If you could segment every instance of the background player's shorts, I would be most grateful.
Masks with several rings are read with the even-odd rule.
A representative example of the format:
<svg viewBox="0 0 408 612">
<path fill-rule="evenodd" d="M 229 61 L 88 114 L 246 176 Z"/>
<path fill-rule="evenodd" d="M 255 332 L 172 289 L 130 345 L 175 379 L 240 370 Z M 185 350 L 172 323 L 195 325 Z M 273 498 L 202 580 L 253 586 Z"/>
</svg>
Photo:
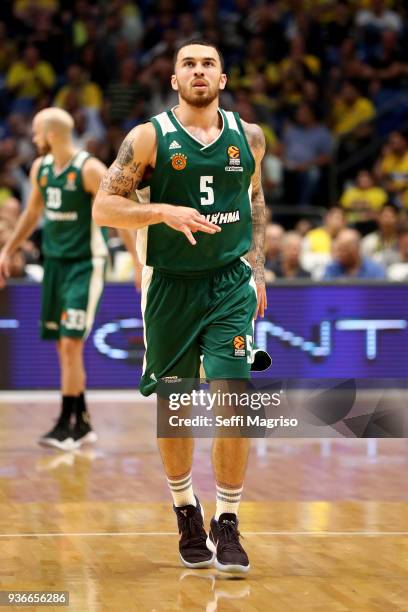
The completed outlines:
<svg viewBox="0 0 408 612">
<path fill-rule="evenodd" d="M 44 277 L 42 286 L 41 307 L 41 335 L 43 339 L 57 340 L 62 336 L 77 338 L 86 338 L 91 329 L 103 289 L 106 264 L 106 258 L 97 258 L 81 260 L 64 260 L 47 258 L 44 262 Z"/>
<path fill-rule="evenodd" d="M 141 394 L 148 395 L 155 391 L 157 381 L 164 377 L 199 378 L 200 356 L 203 356 L 203 364 L 207 379 L 249 379 L 252 359 L 253 341 L 253 318 L 257 305 L 256 287 L 252 275 L 251 267 L 241 259 L 228 266 L 201 277 L 179 277 L 148 268 L 144 269 L 142 308 L 144 315 L 146 351 L 143 375 L 140 386 Z"/>
</svg>

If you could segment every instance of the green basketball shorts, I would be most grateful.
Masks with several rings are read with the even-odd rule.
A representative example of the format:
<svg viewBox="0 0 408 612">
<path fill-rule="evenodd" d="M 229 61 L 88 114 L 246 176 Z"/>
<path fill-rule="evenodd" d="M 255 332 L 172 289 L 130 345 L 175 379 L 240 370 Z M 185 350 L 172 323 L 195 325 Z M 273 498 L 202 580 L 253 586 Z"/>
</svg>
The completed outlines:
<svg viewBox="0 0 408 612">
<path fill-rule="evenodd" d="M 44 277 L 42 285 L 41 308 L 41 338 L 48 340 L 57 340 L 64 336 L 82 339 L 86 339 L 91 329 L 103 289 L 106 264 L 106 258 L 97 258 L 81 260 L 67 260 L 47 258 L 44 262 Z"/>
<path fill-rule="evenodd" d="M 208 380 L 221 379 L 249 379 L 253 353 L 253 318 L 257 304 L 256 288 L 250 265 L 240 259 L 228 266 L 200 276 L 187 278 L 145 267 L 142 292 L 142 309 L 144 321 L 146 351 L 140 389 L 141 393 L 146 396 L 155 391 L 157 382 L 164 377 L 199 378 L 201 360 Z"/>
</svg>

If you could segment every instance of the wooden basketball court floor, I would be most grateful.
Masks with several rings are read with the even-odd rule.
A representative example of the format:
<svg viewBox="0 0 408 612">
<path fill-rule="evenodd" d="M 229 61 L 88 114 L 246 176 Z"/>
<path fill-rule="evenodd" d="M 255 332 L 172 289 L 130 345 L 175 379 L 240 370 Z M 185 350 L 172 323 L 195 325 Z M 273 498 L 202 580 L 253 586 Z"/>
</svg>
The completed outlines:
<svg viewBox="0 0 408 612">
<path fill-rule="evenodd" d="M 69 590 L 71 610 L 97 612 L 184 610 L 212 612 L 217 611 L 374 611 L 383 612 L 408 610 L 408 446 L 405 440 L 277 440 L 254 442 L 240 515 L 241 529 L 253 569 L 246 578 L 238 578 L 209 569 L 191 571 L 179 564 L 175 520 L 155 444 L 155 407 L 134 394 L 89 393 L 94 425 L 101 437 L 97 446 L 67 454 L 40 448 L 35 442 L 55 418 L 57 394 L 0 394 L 0 590 Z M 214 487 L 209 458 L 210 440 L 198 440 L 192 481 L 206 511 L 207 524 L 214 510 Z"/>
</svg>

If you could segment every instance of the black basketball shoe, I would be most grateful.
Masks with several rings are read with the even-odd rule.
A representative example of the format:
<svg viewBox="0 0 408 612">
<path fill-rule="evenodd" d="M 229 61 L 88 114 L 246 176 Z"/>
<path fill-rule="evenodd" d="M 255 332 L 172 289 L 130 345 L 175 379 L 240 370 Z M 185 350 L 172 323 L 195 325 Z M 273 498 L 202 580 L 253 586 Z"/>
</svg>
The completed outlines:
<svg viewBox="0 0 408 612">
<path fill-rule="evenodd" d="M 215 553 L 215 560 L 214 565 L 218 570 L 228 572 L 245 573 L 249 571 L 250 567 L 248 557 L 239 541 L 240 535 L 238 528 L 238 520 L 236 514 L 224 513 L 219 517 L 218 522 L 214 517 L 211 521 L 209 536 L 207 540 L 207 547 Z"/>
<path fill-rule="evenodd" d="M 187 505 L 179 507 L 173 506 L 175 512 L 177 517 L 178 528 L 180 537 L 179 544 L 179 551 L 181 560 L 184 565 L 189 568 L 205 568 L 213 566 L 214 554 L 206 547 L 207 535 L 203 524 L 204 513 L 196 496 L 196 506 L 191 505 Z"/>
<path fill-rule="evenodd" d="M 70 425 L 70 421 L 64 417 L 60 417 L 53 429 L 52 429 L 41 437 L 38 442 L 44 446 L 56 448 L 60 450 L 69 451 L 73 450 L 79 446 L 74 442 Z"/>
<path fill-rule="evenodd" d="M 71 433 L 73 440 L 76 445 L 76 448 L 78 448 L 84 444 L 96 443 L 98 437 L 95 431 L 92 429 L 90 421 L 88 411 L 84 411 L 76 415 L 76 421 Z"/>
</svg>

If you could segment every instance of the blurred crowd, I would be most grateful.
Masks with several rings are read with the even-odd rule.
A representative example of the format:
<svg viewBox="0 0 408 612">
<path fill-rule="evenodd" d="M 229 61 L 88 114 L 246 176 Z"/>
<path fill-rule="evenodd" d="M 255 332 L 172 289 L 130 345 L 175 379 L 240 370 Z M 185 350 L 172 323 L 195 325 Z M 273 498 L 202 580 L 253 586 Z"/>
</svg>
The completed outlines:
<svg viewBox="0 0 408 612">
<path fill-rule="evenodd" d="M 262 125 L 268 146 L 263 166 L 264 189 L 271 212 L 267 233 L 267 266 L 269 279 L 298 277 L 317 279 L 346 277 L 408 279 L 408 19 L 408 5 L 402 0 L 140 0 L 110 0 L 95 2 L 88 0 L 5 0 L 0 3 L 0 247 L 14 225 L 29 193 L 28 171 L 36 153 L 31 141 L 32 114 L 49 105 L 63 107 L 75 117 L 75 142 L 110 165 L 126 132 L 177 101 L 176 93 L 170 88 L 174 51 L 180 42 L 202 37 L 220 47 L 224 56 L 229 85 L 220 100 L 224 107 L 239 112 L 244 120 Z M 41 260 L 40 229 L 16 256 L 14 276 L 30 276 L 30 266 Z M 121 249 L 113 232 L 110 244 L 114 253 Z"/>
<path fill-rule="evenodd" d="M 281 225 L 271 222 L 267 224 L 265 249 L 266 263 L 266 279 L 269 284 L 277 279 L 342 280 L 377 280 L 408 281 L 408 225 L 401 224 L 401 212 L 396 205 L 388 202 L 379 210 L 371 231 L 363 235 L 355 226 L 348 224 L 346 212 L 340 207 L 332 207 L 325 213 L 322 225 L 313 228 L 304 220 L 299 221 L 294 230 L 286 231 Z"/>
</svg>

